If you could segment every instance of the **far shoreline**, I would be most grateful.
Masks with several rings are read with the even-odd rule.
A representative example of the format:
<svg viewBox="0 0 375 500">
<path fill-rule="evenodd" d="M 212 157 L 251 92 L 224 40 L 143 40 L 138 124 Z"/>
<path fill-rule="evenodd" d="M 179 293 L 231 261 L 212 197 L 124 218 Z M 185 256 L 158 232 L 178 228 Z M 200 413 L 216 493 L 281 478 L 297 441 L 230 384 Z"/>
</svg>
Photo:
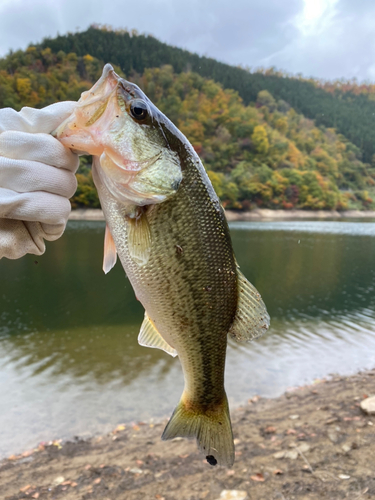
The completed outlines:
<svg viewBox="0 0 375 500">
<path fill-rule="evenodd" d="M 297 210 L 283 210 L 257 209 L 252 211 L 244 212 L 229 210 L 224 211 L 228 222 L 241 221 L 256 221 L 279 220 L 294 220 L 321 219 L 319 220 L 335 219 L 339 220 L 346 219 L 375 219 L 375 211 L 367 211 L 351 210 L 339 212 L 334 210 L 330 211 L 321 210 L 317 211 Z M 69 220 L 98 221 L 105 221 L 104 215 L 101 209 L 74 209 L 69 216 Z"/>
</svg>

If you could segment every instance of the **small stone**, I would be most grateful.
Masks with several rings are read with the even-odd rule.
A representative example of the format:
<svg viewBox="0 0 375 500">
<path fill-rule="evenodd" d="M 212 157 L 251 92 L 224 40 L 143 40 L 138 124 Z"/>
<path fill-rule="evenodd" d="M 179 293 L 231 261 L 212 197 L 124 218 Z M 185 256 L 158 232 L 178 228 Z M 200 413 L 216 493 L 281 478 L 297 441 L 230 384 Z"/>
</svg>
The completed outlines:
<svg viewBox="0 0 375 500">
<path fill-rule="evenodd" d="M 350 475 L 343 474 L 339 474 L 338 477 L 341 479 L 345 480 L 350 479 Z"/>
<path fill-rule="evenodd" d="M 293 460 L 297 459 L 298 455 L 298 451 L 294 450 L 289 451 L 285 452 L 285 458 L 288 458 Z"/>
<path fill-rule="evenodd" d="M 62 476 L 59 476 L 55 478 L 53 482 L 53 485 L 57 486 L 58 485 L 62 484 L 65 480 L 66 479 Z"/>
<path fill-rule="evenodd" d="M 332 443 L 336 444 L 338 442 L 339 438 L 338 434 L 337 433 L 332 431 L 333 432 L 328 432 L 328 437 Z"/>
<path fill-rule="evenodd" d="M 335 416 L 334 416 L 330 418 L 325 421 L 325 424 L 328 425 L 335 423 L 339 421 L 339 418 Z"/>
<path fill-rule="evenodd" d="M 139 474 L 143 473 L 143 470 L 139 468 L 133 467 L 135 468 L 132 468 L 128 471 L 134 474 Z"/>
<path fill-rule="evenodd" d="M 250 476 L 250 480 L 251 479 L 256 482 L 264 482 L 265 480 L 265 479 L 262 473 L 257 473 L 255 474 Z"/>
<path fill-rule="evenodd" d="M 125 425 L 123 424 L 119 424 L 112 432 L 115 434 L 124 430 L 125 430 Z"/>
<path fill-rule="evenodd" d="M 32 485 L 29 484 L 25 486 L 21 488 L 20 487 L 20 492 L 25 492 L 33 487 L 32 486 Z"/>
<path fill-rule="evenodd" d="M 277 433 L 276 432 L 276 428 L 273 426 L 269 426 L 265 428 L 264 432 L 267 434 Z"/>
<path fill-rule="evenodd" d="M 294 429 L 288 429 L 286 432 L 287 435 L 290 435 L 297 434 L 297 431 Z"/>
<path fill-rule="evenodd" d="M 273 457 L 277 459 L 281 459 L 285 457 L 285 453 L 287 452 L 284 451 L 280 451 L 273 454 Z"/>
<path fill-rule="evenodd" d="M 296 415 L 290 415 L 289 418 L 293 420 L 299 419 L 299 415 L 295 414 Z"/>
<path fill-rule="evenodd" d="M 303 444 L 299 444 L 297 448 L 301 453 L 305 453 L 309 451 L 310 449 L 310 445 L 306 443 L 301 443 Z"/>
<path fill-rule="evenodd" d="M 346 453 L 348 453 L 352 448 L 353 447 L 349 444 L 345 444 L 342 446 L 342 450 Z"/>
<path fill-rule="evenodd" d="M 223 490 L 220 495 L 220 498 L 217 500 L 248 500 L 248 496 L 246 491 L 238 490 Z"/>
<path fill-rule="evenodd" d="M 375 415 L 375 396 L 371 396 L 361 401 L 360 406 L 360 407 L 366 414 L 371 415 Z"/>
</svg>

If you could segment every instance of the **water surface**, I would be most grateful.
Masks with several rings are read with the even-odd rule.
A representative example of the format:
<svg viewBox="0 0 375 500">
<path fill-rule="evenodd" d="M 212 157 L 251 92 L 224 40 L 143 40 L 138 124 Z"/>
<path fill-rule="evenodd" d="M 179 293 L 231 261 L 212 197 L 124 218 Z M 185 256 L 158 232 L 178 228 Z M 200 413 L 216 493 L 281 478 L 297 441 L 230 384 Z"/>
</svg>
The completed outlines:
<svg viewBox="0 0 375 500">
<path fill-rule="evenodd" d="M 178 359 L 173 359 L 162 351 L 140 347 L 136 341 L 143 315 L 142 306 L 138 303 L 122 268 L 119 263 L 106 277 L 101 270 L 104 224 L 99 222 L 70 222 L 62 239 L 48 245 L 46 254 L 40 257 L 28 256 L 16 261 L 0 260 L 0 457 L 37 445 L 39 441 L 105 432 L 120 423 L 169 416 L 178 400 L 183 387 L 183 379 Z M 264 337 L 250 344 L 240 345 L 230 342 L 227 359 L 226 382 L 230 405 L 240 405 L 255 394 L 274 397 L 292 386 L 301 385 L 334 373 L 348 374 L 375 366 L 375 222 L 348 222 L 280 221 L 274 222 L 238 222 L 231 225 L 234 248 L 241 269 L 262 294 L 272 319 L 272 328 Z"/>
</svg>

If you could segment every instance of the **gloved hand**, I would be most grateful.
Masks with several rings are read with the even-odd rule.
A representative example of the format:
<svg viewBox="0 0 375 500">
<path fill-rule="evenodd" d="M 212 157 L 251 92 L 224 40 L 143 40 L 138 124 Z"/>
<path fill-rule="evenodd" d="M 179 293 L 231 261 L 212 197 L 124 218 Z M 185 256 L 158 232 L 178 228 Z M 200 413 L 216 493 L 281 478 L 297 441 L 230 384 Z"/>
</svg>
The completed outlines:
<svg viewBox="0 0 375 500">
<path fill-rule="evenodd" d="M 51 241 L 58 239 L 64 231 L 71 208 L 69 198 L 74 194 L 77 185 L 75 175 L 79 162 L 78 157 L 49 134 L 73 112 L 76 102 L 60 102 L 41 109 L 24 108 L 19 112 L 9 108 L 0 109 L 0 258 L 5 257 L 15 259 L 28 253 L 40 255 L 45 251 L 44 239 Z"/>
</svg>

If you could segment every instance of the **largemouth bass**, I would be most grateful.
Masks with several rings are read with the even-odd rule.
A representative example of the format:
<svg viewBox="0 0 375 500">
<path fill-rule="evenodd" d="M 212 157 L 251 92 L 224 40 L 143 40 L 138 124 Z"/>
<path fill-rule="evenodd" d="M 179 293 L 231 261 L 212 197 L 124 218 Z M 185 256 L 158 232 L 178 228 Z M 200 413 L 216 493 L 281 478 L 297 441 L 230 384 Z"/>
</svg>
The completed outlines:
<svg viewBox="0 0 375 500">
<path fill-rule="evenodd" d="M 162 435 L 164 440 L 180 437 L 195 437 L 209 464 L 231 466 L 234 461 L 234 446 L 228 404 L 224 386 L 224 372 L 228 334 L 239 341 L 249 341 L 263 334 L 269 326 L 269 317 L 260 295 L 241 273 L 234 257 L 229 231 L 223 209 L 198 156 L 184 135 L 152 103 L 137 86 L 119 77 L 110 65 L 106 65 L 101 78 L 90 91 L 83 93 L 73 114 L 55 131 L 55 137 L 72 150 L 93 155 L 93 175 L 107 224 L 103 268 L 106 273 L 114 266 L 117 252 L 138 299 L 146 309 L 138 340 L 141 345 L 162 349 L 173 356 L 178 355 L 183 369 L 185 385 L 181 399 Z"/>
</svg>

